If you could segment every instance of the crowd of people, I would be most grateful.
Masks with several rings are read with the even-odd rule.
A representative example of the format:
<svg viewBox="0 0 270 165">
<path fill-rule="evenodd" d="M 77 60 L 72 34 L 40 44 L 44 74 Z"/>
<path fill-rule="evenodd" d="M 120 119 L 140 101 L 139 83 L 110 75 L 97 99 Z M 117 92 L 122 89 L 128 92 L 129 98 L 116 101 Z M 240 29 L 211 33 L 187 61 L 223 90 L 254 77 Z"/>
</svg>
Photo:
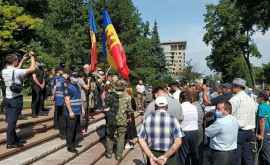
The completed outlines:
<svg viewBox="0 0 270 165">
<path fill-rule="evenodd" d="M 183 84 L 177 82 L 163 86 L 154 86 L 152 92 L 152 100 L 148 103 L 146 97 L 150 92 L 140 79 L 133 91 L 130 83 L 115 75 L 110 75 L 100 69 L 93 73 L 89 73 L 89 65 L 85 65 L 80 69 L 76 68 L 68 69 L 60 66 L 55 69 L 46 70 L 42 64 L 36 61 L 34 52 L 30 52 L 19 61 L 15 54 L 6 55 L 6 66 L 1 73 L 5 88 L 4 110 L 6 115 L 7 129 L 7 149 L 23 146 L 24 141 L 16 136 L 16 124 L 23 108 L 22 81 L 26 78 L 31 78 L 32 86 L 32 118 L 38 117 L 41 111 L 48 111 L 44 106 L 44 99 L 52 100 L 54 115 L 54 127 L 59 130 L 60 138 L 66 139 L 67 151 L 77 153 L 78 139 L 82 138 L 87 132 L 89 117 L 96 113 L 105 113 L 106 119 L 106 151 L 105 156 L 109 159 L 113 157 L 114 146 L 116 146 L 115 159 L 122 160 L 124 148 L 133 148 L 137 140 L 145 156 L 145 164 L 158 165 L 176 165 L 180 164 L 187 165 L 253 165 L 257 164 L 264 165 L 270 165 L 270 117 L 269 90 L 247 92 L 246 81 L 240 78 L 235 78 L 232 82 L 211 86 L 206 83 Z M 137 133 L 135 121 L 135 111 L 144 115 L 142 123 Z M 30 66 L 26 69 L 21 69 L 22 64 L 30 58 Z"/>
<path fill-rule="evenodd" d="M 155 99 L 146 107 L 144 121 L 138 135 L 139 142 L 143 151 L 148 156 L 147 164 L 155 165 L 166 164 L 171 165 L 175 164 L 196 165 L 257 165 L 270 165 L 270 127 L 269 129 L 270 119 L 269 90 L 254 92 L 247 88 L 246 81 L 240 78 L 236 78 L 230 83 L 218 84 L 211 86 L 206 83 L 198 83 L 190 85 L 185 85 L 178 83 L 174 83 L 164 87 L 154 88 L 153 93 Z"/>
</svg>

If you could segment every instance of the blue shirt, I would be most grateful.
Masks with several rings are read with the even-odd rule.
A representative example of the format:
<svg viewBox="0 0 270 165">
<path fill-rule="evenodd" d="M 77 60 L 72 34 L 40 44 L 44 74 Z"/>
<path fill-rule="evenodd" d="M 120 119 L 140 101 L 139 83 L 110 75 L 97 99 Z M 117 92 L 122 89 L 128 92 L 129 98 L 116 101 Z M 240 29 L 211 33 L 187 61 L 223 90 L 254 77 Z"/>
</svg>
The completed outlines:
<svg viewBox="0 0 270 165">
<path fill-rule="evenodd" d="M 64 104 L 64 85 L 65 81 L 64 77 L 60 76 L 56 76 L 54 79 L 55 95 L 55 105 L 58 106 L 63 106 Z"/>
<path fill-rule="evenodd" d="M 258 108 L 259 118 L 264 118 L 265 120 L 265 128 L 266 130 L 270 130 L 270 105 L 269 105 L 266 103 L 263 103 L 259 104 Z"/>
<path fill-rule="evenodd" d="M 183 135 L 178 120 L 165 111 L 163 110 L 158 110 L 147 115 L 139 132 L 138 137 L 142 139 L 145 139 L 150 149 L 158 151 L 166 151 L 171 147 L 174 142 L 175 139 L 183 137 Z"/>
<path fill-rule="evenodd" d="M 235 150 L 237 147 L 237 140 L 239 125 L 236 119 L 236 118 L 231 115 L 227 115 L 227 116 L 221 118 L 217 118 L 217 119 L 213 124 L 206 128 L 205 132 L 208 137 L 210 137 L 210 148 L 215 150 L 222 151 L 228 151 Z"/>
<path fill-rule="evenodd" d="M 75 115 L 80 115 L 81 113 L 82 106 L 81 99 L 81 92 L 79 86 L 76 84 L 69 83 L 67 86 L 67 87 L 65 91 L 65 96 L 69 96 L 70 98 L 71 106 L 72 110 Z"/>
</svg>

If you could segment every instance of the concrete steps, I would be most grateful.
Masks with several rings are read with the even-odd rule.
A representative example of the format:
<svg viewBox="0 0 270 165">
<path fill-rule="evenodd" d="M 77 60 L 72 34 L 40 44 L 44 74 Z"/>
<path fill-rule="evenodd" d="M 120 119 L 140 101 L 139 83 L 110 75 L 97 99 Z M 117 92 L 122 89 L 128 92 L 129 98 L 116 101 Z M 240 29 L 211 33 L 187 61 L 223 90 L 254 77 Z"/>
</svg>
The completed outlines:
<svg viewBox="0 0 270 165">
<path fill-rule="evenodd" d="M 59 134 L 58 130 L 52 129 L 52 125 L 51 124 L 50 129 L 48 129 L 43 132 L 39 132 L 35 134 L 33 133 L 31 133 L 27 136 L 31 135 L 32 136 L 25 140 L 27 140 L 27 142 L 23 147 L 19 148 L 10 149 L 6 149 L 6 144 L 4 143 L 3 142 L 0 146 L 0 161 L 1 159 L 0 164 L 2 164 L 2 162 L 8 159 L 11 160 L 15 158 L 16 158 L 19 153 L 24 153 L 28 154 L 28 150 L 33 148 L 35 146 L 39 147 L 41 145 L 46 142 L 51 141 L 49 140 L 54 140 Z M 94 116 L 94 119 L 90 119 L 89 125 L 90 125 L 104 119 L 104 115 L 103 113 L 99 113 Z M 29 158 L 30 160 L 34 160 L 39 159 L 39 156 L 36 157 L 38 158 Z M 50 150 L 44 155 L 46 156 L 47 154 L 53 152 Z M 52 123 L 53 121 L 52 120 L 47 123 L 53 124 Z M 21 164 L 24 164 L 24 162 L 21 162 Z M 57 147 L 56 147 L 57 149 L 59 148 Z M 90 130 L 92 129 L 87 129 Z"/>
<path fill-rule="evenodd" d="M 4 131 L 5 131 L 5 127 L 2 125 L 0 125 L 0 165 L 8 165 L 12 164 L 21 165 L 26 165 L 30 164 L 39 165 L 48 164 L 55 165 L 70 164 L 68 165 L 101 164 L 108 164 L 112 165 L 121 163 L 113 159 L 107 160 L 104 155 L 105 151 L 104 143 L 105 131 L 105 115 L 101 112 L 89 115 L 94 116 L 93 120 L 90 116 L 88 131 L 80 142 L 81 147 L 76 149 L 78 149 L 79 153 L 75 154 L 68 152 L 65 146 L 66 141 L 58 138 L 58 130 L 53 129 L 53 119 L 51 111 L 48 116 L 42 116 L 38 118 L 31 118 L 31 117 L 26 120 L 19 121 L 17 128 L 18 133 L 22 138 L 27 140 L 27 142 L 22 148 L 10 149 L 6 149 L 6 139 Z M 136 124 L 139 125 L 142 121 L 142 117 L 138 113 L 136 116 Z M 124 155 L 128 157 L 130 150 L 125 150 Z"/>
</svg>

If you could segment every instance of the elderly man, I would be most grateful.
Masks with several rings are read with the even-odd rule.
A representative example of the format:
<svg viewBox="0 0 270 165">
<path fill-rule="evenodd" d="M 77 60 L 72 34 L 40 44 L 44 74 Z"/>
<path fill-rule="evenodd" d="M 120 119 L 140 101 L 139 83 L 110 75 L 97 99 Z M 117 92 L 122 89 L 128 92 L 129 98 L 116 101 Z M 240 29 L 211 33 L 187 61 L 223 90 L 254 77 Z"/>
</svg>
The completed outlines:
<svg viewBox="0 0 270 165">
<path fill-rule="evenodd" d="M 165 165 L 163 164 L 172 165 L 177 165 L 178 163 L 177 156 L 176 152 L 177 152 L 182 143 L 182 139 L 183 135 L 180 125 L 177 119 L 169 114 L 167 111 L 168 109 L 168 101 L 166 96 L 160 96 L 155 100 L 156 110 L 147 115 L 143 123 L 138 136 L 139 138 L 139 142 L 143 150 L 147 156 L 148 160 L 147 164 L 156 165 Z"/>
<path fill-rule="evenodd" d="M 180 123 L 182 122 L 184 117 L 183 116 L 182 108 L 180 103 L 179 100 L 177 100 L 173 98 L 169 97 L 168 93 L 164 88 L 160 87 L 156 87 L 153 91 L 153 94 L 155 98 L 159 97 L 160 96 L 165 96 L 167 98 L 168 102 L 168 113 L 176 118 Z M 145 117 L 150 113 L 155 111 L 155 101 L 152 101 L 147 107 L 145 111 L 144 117 Z"/>
<path fill-rule="evenodd" d="M 254 146 L 253 146 L 256 140 L 255 134 L 255 130 L 256 116 L 257 106 L 254 100 L 244 91 L 246 86 L 246 81 L 240 78 L 237 78 L 232 81 L 233 87 L 233 92 L 235 95 L 229 100 L 232 106 L 232 114 L 237 120 L 239 124 L 240 128 L 238 134 L 238 139 L 237 154 L 235 154 L 235 165 L 242 165 L 240 164 L 249 165 L 254 165 L 254 154 L 253 152 Z"/>
</svg>

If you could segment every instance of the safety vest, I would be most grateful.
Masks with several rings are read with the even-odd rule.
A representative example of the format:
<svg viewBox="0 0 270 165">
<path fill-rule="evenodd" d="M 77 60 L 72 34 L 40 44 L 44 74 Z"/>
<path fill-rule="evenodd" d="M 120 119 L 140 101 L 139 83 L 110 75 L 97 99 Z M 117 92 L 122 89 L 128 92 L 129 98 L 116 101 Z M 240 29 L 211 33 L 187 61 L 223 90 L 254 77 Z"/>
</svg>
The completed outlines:
<svg viewBox="0 0 270 165">
<path fill-rule="evenodd" d="M 79 115 L 81 113 L 82 103 L 81 96 L 81 92 L 79 86 L 76 84 L 74 84 L 70 83 L 69 85 L 68 83 L 67 92 L 68 96 L 70 96 L 71 107 L 74 114 Z"/>
<path fill-rule="evenodd" d="M 63 106 L 64 104 L 64 87 L 65 79 L 63 77 L 59 76 L 58 75 L 55 79 L 54 85 L 56 89 L 55 92 L 55 105 L 58 106 Z"/>
</svg>

